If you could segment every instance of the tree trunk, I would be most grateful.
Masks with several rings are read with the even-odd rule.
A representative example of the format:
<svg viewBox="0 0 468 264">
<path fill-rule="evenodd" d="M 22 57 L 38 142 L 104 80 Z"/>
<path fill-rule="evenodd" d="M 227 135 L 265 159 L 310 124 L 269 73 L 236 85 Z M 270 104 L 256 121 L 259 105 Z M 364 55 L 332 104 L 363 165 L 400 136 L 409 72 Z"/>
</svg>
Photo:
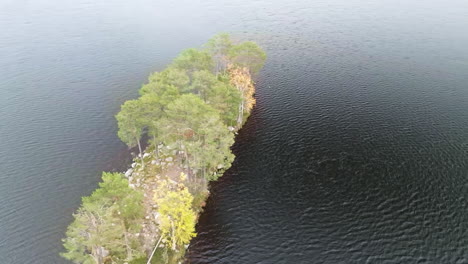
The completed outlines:
<svg viewBox="0 0 468 264">
<path fill-rule="evenodd" d="M 172 235 L 172 248 L 174 252 L 176 249 L 176 244 L 175 233 L 175 229 L 173 221 L 171 219 Z"/>
<path fill-rule="evenodd" d="M 132 251 L 130 247 L 127 235 L 128 235 L 127 232 L 127 227 L 126 229 L 125 224 L 122 219 L 122 225 L 124 229 L 124 238 L 125 244 L 127 255 L 126 259 L 129 260 L 133 259 L 132 258 Z"/>
<path fill-rule="evenodd" d="M 191 180 L 190 169 L 190 165 L 188 155 L 186 148 L 184 151 L 186 163 L 187 165 L 187 176 L 189 181 Z"/>
<path fill-rule="evenodd" d="M 160 142 L 157 142 L 156 136 L 154 134 L 153 137 L 153 142 L 155 149 L 154 154 L 155 152 L 156 158 L 159 158 L 159 146 Z"/>
<path fill-rule="evenodd" d="M 243 121 L 244 107 L 244 100 L 242 100 L 241 104 L 239 106 L 239 111 L 238 115 L 237 124 L 238 129 L 240 129 L 241 126 Z"/>
<path fill-rule="evenodd" d="M 142 168 L 144 169 L 145 166 L 144 165 L 143 155 L 142 150 L 141 144 L 139 139 L 137 138 L 136 138 L 139 150 L 139 154 L 142 162 Z"/>
<path fill-rule="evenodd" d="M 158 247 L 161 241 L 163 236 L 161 235 L 159 240 L 153 250 L 147 262 L 147 264 L 150 264 L 151 262 L 151 260 L 154 255 L 154 254 Z"/>
<path fill-rule="evenodd" d="M 92 253 L 92 255 L 97 264 L 103 264 L 103 258 L 102 247 L 98 246 L 93 246 Z"/>
</svg>

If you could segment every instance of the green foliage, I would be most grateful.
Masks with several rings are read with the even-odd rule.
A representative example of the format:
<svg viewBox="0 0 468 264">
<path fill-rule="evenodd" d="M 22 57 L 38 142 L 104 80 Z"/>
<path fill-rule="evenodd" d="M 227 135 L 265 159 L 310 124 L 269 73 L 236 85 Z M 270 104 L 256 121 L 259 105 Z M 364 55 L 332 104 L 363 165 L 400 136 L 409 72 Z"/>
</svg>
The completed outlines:
<svg viewBox="0 0 468 264">
<path fill-rule="evenodd" d="M 205 45 L 206 50 L 213 56 L 219 55 L 226 56 L 228 55 L 230 50 L 233 45 L 231 40 L 229 34 L 225 33 L 221 33 L 214 36 L 210 39 L 208 41 Z"/>
<path fill-rule="evenodd" d="M 233 63 L 238 66 L 248 68 L 252 74 L 257 74 L 263 66 L 265 62 L 266 58 L 266 53 L 254 42 L 248 41 L 242 43 L 238 45 L 233 46 L 230 50 L 230 56 Z"/>
<path fill-rule="evenodd" d="M 110 204 L 115 205 L 119 215 L 126 223 L 130 223 L 134 220 L 139 219 L 143 216 L 143 208 L 141 204 L 143 197 L 141 193 L 134 190 L 129 187 L 128 180 L 119 173 L 113 173 L 103 172 L 102 178 L 103 182 L 99 183 L 99 188 L 95 190 L 91 196 L 87 197 L 83 197 L 83 204 Z"/>
<path fill-rule="evenodd" d="M 195 49 L 188 49 L 184 51 L 178 56 L 173 60 L 172 66 L 178 69 L 187 71 L 188 73 L 192 73 L 196 71 L 206 70 L 211 71 L 213 68 L 213 61 L 210 55 L 206 51 L 202 51 Z"/>
<path fill-rule="evenodd" d="M 181 149 L 185 150 L 188 154 L 186 158 L 189 163 L 190 167 L 202 171 L 205 176 L 209 178 L 206 172 L 214 172 L 218 166 L 225 166 L 232 161 L 233 156 L 230 151 L 230 147 L 233 143 L 233 135 L 221 121 L 217 110 L 206 104 L 198 97 L 192 94 L 184 94 L 172 103 L 168 105 L 166 112 L 167 116 L 161 120 L 160 125 L 161 134 L 165 135 L 164 141 L 167 144 L 175 144 Z"/>
<path fill-rule="evenodd" d="M 141 108 L 143 119 L 144 126 L 147 128 L 147 133 L 152 138 L 153 143 L 155 147 L 159 142 L 160 138 L 159 120 L 165 115 L 164 111 L 170 101 L 166 100 L 167 99 L 154 93 L 148 93 L 139 98 L 141 102 Z"/>
<path fill-rule="evenodd" d="M 215 65 L 215 72 L 216 74 L 225 72 L 227 68 L 229 61 L 229 54 L 231 49 L 233 45 L 231 40 L 228 34 L 224 33 L 216 35 L 212 38 L 205 44 L 205 48 L 212 57 Z"/>
<path fill-rule="evenodd" d="M 170 67 L 161 72 L 156 72 L 150 75 L 148 79 L 148 84 L 142 86 L 140 93 L 142 95 L 148 93 L 153 93 L 157 94 L 162 97 L 168 97 L 175 96 L 179 93 L 174 91 L 182 91 L 187 88 L 190 82 L 189 76 L 187 74 L 186 70 L 182 68 Z"/>
<path fill-rule="evenodd" d="M 208 123 L 211 120 L 219 120 L 219 116 L 215 109 L 214 109 L 205 103 L 198 97 L 192 94 L 184 94 L 168 105 L 166 111 L 166 116 L 160 123 L 160 128 L 162 133 L 165 134 L 165 140 L 173 142 L 179 140 L 200 140 L 203 136 Z"/>
<path fill-rule="evenodd" d="M 119 128 L 118 133 L 119 138 L 124 142 L 130 147 L 132 147 L 138 144 L 143 132 L 144 124 L 143 119 L 141 113 L 141 108 L 139 100 L 128 100 L 121 106 L 121 110 L 116 116 Z"/>
<path fill-rule="evenodd" d="M 209 71 L 205 70 L 201 70 L 203 71 L 197 71 L 193 73 L 192 83 L 191 84 L 189 88 L 189 92 L 199 95 L 205 102 L 207 99 L 207 94 L 212 87 L 217 83 L 219 82 L 214 74 Z"/>
<path fill-rule="evenodd" d="M 82 201 L 82 205 L 74 216 L 75 220 L 67 229 L 66 237 L 63 241 L 66 252 L 60 254 L 65 258 L 77 263 L 104 263 L 107 261 L 112 261 L 112 263 L 123 263 L 135 257 L 140 257 L 144 253 L 138 248 L 139 242 L 130 233 L 130 229 L 140 230 L 139 222 L 143 215 L 142 198 L 142 194 L 130 188 L 127 180 L 118 173 L 103 173 L 103 181 L 99 185 L 100 187 L 88 197 L 83 197 Z"/>
<path fill-rule="evenodd" d="M 231 84 L 224 82 L 219 81 L 215 85 L 211 86 L 206 95 L 206 102 L 218 111 L 224 123 L 229 126 L 235 126 L 237 117 L 239 104 L 241 103 L 241 94 L 239 90 Z"/>
</svg>

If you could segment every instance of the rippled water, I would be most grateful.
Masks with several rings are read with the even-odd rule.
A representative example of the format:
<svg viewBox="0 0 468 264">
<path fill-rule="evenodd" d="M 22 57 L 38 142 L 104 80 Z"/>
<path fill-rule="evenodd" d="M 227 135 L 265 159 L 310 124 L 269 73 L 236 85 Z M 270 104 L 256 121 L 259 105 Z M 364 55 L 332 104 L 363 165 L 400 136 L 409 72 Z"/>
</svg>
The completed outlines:
<svg viewBox="0 0 468 264">
<path fill-rule="evenodd" d="M 163 68 L 181 49 L 200 45 L 216 32 L 229 31 L 237 38 L 255 40 L 265 48 L 269 58 L 258 79 L 257 106 L 234 147 L 237 157 L 233 167 L 212 189 L 213 193 L 197 228 L 198 235 L 189 248 L 189 263 L 468 263 L 468 49 L 468 4 L 461 0 L 435 1 L 352 0 L 290 1 L 166 1 L 38 1 L 30 2 L 4 0 L 0 5 L 0 263 L 67 263 L 57 255 L 62 250 L 60 241 L 82 197 L 96 188 L 101 170 L 123 170 L 128 160 L 128 151 L 115 135 L 116 126 L 113 117 L 124 100 L 133 98 L 149 72 Z"/>
</svg>

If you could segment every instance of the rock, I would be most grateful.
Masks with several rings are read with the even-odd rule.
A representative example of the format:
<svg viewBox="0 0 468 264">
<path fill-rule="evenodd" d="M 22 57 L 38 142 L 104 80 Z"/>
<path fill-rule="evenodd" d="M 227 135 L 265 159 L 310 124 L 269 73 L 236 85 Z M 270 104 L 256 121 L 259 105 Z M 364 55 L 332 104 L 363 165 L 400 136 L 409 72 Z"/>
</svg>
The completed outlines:
<svg viewBox="0 0 468 264">
<path fill-rule="evenodd" d="M 137 163 L 132 163 L 131 166 L 133 168 L 135 168 L 136 164 Z"/>
<path fill-rule="evenodd" d="M 169 157 L 165 159 L 165 161 L 170 162 L 174 161 L 173 160 L 173 158 L 171 157 Z"/>
<path fill-rule="evenodd" d="M 179 184 L 177 183 L 179 182 L 169 179 L 169 182 L 175 185 Z"/>
<path fill-rule="evenodd" d="M 231 132 L 235 130 L 235 128 L 231 126 L 228 127 L 229 131 L 231 131 Z"/>
<path fill-rule="evenodd" d="M 223 164 L 218 164 L 217 169 L 221 169 L 225 167 L 224 166 Z"/>
<path fill-rule="evenodd" d="M 144 153 L 143 158 L 149 157 L 151 155 L 148 153 Z"/>
<path fill-rule="evenodd" d="M 157 212 L 154 212 L 156 213 L 153 213 L 154 218 L 156 221 L 159 217 L 161 215 Z"/>
<path fill-rule="evenodd" d="M 127 178 L 133 173 L 133 169 L 130 169 L 125 172 L 125 175 Z"/>
</svg>

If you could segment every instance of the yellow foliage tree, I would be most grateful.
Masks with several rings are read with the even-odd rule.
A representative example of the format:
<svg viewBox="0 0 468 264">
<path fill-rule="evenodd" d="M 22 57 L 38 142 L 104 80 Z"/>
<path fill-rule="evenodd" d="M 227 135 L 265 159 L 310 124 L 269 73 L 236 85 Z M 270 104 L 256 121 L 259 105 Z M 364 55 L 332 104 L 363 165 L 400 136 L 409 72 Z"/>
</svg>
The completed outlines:
<svg viewBox="0 0 468 264">
<path fill-rule="evenodd" d="M 229 69 L 230 83 L 236 87 L 240 91 L 242 99 L 241 103 L 239 106 L 239 110 L 237 122 L 238 129 L 241 126 L 244 120 L 244 113 L 249 113 L 251 109 L 252 109 L 256 102 L 254 97 L 255 91 L 254 83 L 251 76 L 249 69 L 245 67 L 237 67 L 231 64 L 229 65 Z"/>
<path fill-rule="evenodd" d="M 190 242 L 191 239 L 196 236 L 195 229 L 195 225 L 196 217 L 195 213 L 192 209 L 192 205 L 193 197 L 188 190 L 183 184 L 176 184 L 165 181 L 161 181 L 160 185 L 155 192 L 154 200 L 158 204 L 160 217 L 160 229 L 163 237 L 171 243 L 172 250 L 175 250 Z"/>
</svg>

